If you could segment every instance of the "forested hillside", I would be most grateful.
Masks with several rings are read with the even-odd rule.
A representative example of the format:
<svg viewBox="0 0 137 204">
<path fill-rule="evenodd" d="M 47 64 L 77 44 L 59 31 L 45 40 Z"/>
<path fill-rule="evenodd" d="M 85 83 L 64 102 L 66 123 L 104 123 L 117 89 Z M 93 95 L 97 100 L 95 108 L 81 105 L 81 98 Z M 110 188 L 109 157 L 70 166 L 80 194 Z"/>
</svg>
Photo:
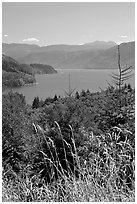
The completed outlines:
<svg viewBox="0 0 137 204">
<path fill-rule="evenodd" d="M 5 55 L 2 55 L 2 71 L 3 69 L 2 78 L 2 83 L 3 89 L 9 88 L 18 87 L 22 86 L 26 84 L 34 83 L 37 81 L 35 81 L 33 69 L 30 66 L 26 65 L 20 65 L 17 61 L 12 58 Z"/>
<path fill-rule="evenodd" d="M 108 42 L 96 41 L 96 42 L 84 44 L 85 45 L 53 45 L 41 47 L 36 46 L 34 49 L 28 49 L 27 45 L 25 51 L 24 47 L 26 46 L 15 44 L 14 43 L 14 47 L 13 51 L 11 48 L 13 45 L 11 44 L 7 45 L 3 44 L 3 51 L 11 56 L 15 56 L 16 59 L 21 63 L 30 64 L 34 63 L 38 63 L 47 64 L 52 66 L 56 69 L 111 69 L 116 69 L 117 67 L 117 47 L 116 43 L 112 42 Z M 120 47 L 121 57 L 121 65 L 124 66 L 131 66 L 135 69 L 135 42 L 129 42 L 127 43 L 121 43 Z M 22 51 L 24 51 L 24 53 L 20 52 L 21 47 L 22 46 Z M 17 53 L 18 47 L 20 48 L 17 56 Z"/>
<path fill-rule="evenodd" d="M 12 92 L 3 96 L 3 105 L 2 128 L 3 138 L 2 142 L 3 176 L 3 201 L 42 201 L 46 202 L 53 201 L 111 201 L 115 202 L 122 201 L 134 201 L 134 185 L 135 177 L 134 173 L 135 167 L 135 91 L 129 84 L 122 87 L 121 92 L 116 88 L 110 85 L 106 90 L 92 94 L 89 90 L 79 93 L 77 92 L 72 96 L 61 98 L 56 95 L 52 98 L 41 100 L 37 97 L 34 100 L 32 106 L 27 105 L 24 96 L 17 93 L 13 94 Z"/>
<path fill-rule="evenodd" d="M 33 69 L 35 74 L 53 74 L 58 72 L 52 67 L 53 66 L 43 64 L 30 64 L 30 65 Z"/>
<path fill-rule="evenodd" d="M 35 78 L 35 74 L 50 74 L 57 73 L 57 71 L 52 67 L 48 65 L 38 64 L 33 64 L 29 65 L 25 64 L 20 64 L 15 60 L 14 59 L 3 54 L 2 57 L 2 83 L 3 89 L 10 88 L 18 87 L 23 86 L 26 84 L 31 84 L 36 82 Z"/>
<path fill-rule="evenodd" d="M 135 77 L 135 2 L 83 2 L 68 2 L 13 2 L 3 1 L 2 6 L 2 110 L 2 202 L 30 202 L 43 203 L 54 202 L 109 203 L 120 202 L 124 203 L 135 202 Z"/>
</svg>

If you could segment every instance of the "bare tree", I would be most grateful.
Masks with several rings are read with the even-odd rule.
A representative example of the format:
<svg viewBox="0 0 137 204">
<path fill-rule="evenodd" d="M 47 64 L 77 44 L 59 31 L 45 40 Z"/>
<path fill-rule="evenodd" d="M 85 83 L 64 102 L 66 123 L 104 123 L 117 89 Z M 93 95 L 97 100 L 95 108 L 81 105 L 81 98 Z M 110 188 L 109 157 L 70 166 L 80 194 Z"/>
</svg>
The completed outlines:
<svg viewBox="0 0 137 204">
<path fill-rule="evenodd" d="M 120 45 L 118 45 L 118 72 L 120 73 L 116 74 L 113 73 L 112 78 L 112 82 L 117 86 L 118 86 L 119 91 L 121 91 L 121 89 L 124 83 L 133 76 L 132 69 L 131 70 L 132 66 L 130 66 L 127 68 L 122 68 L 120 62 L 121 58 L 120 53 Z"/>
<path fill-rule="evenodd" d="M 67 97 L 72 97 L 72 95 L 75 90 L 74 88 L 72 91 L 71 87 L 70 78 L 70 73 L 69 76 L 69 88 L 68 93 L 66 90 L 65 93 Z"/>
<path fill-rule="evenodd" d="M 132 66 L 130 66 L 127 68 L 122 68 L 121 65 L 120 61 L 121 63 L 120 49 L 120 45 L 118 45 L 118 74 L 114 74 L 113 72 L 112 78 L 112 82 L 118 87 L 119 93 L 119 100 L 118 98 L 119 103 L 119 107 L 121 110 L 121 102 L 122 98 L 121 100 L 122 94 L 121 96 L 122 92 L 122 86 L 124 85 L 125 81 L 126 81 L 132 77 L 133 76 L 132 69 L 131 70 Z"/>
</svg>

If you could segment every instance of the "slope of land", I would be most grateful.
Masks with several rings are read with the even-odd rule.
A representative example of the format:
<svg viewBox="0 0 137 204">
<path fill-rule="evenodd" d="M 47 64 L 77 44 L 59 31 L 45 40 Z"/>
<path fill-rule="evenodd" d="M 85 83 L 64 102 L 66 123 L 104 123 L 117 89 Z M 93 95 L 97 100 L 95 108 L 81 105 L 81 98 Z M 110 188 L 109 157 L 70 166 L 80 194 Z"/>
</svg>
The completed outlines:
<svg viewBox="0 0 137 204">
<path fill-rule="evenodd" d="M 27 105 L 25 101 L 25 97 L 21 94 L 11 92 L 3 96 L 2 105 L 2 166 L 3 168 L 2 173 L 3 178 L 2 187 L 3 194 L 2 198 L 3 202 L 135 202 L 135 90 L 129 85 L 125 85 L 120 90 L 111 86 L 101 92 L 91 93 L 89 90 L 74 94 L 72 97 L 54 97 L 41 100 L 37 97 L 34 99 L 32 107 Z"/>
<path fill-rule="evenodd" d="M 52 67 L 48 65 L 36 64 L 30 64 L 32 65 L 24 64 L 20 64 L 15 60 L 14 59 L 3 54 L 2 57 L 2 81 L 3 89 L 17 87 L 24 86 L 22 85 L 34 83 L 36 82 L 34 74 L 48 74 L 57 73 L 57 71 Z"/>
<path fill-rule="evenodd" d="M 9 88 L 18 87 L 22 86 L 26 84 L 34 83 L 36 82 L 34 77 L 33 72 L 31 67 L 27 65 L 27 67 L 20 65 L 17 61 L 12 58 L 5 55 L 2 55 L 2 71 L 3 69 L 2 78 L 2 83 L 3 89 Z"/>
<path fill-rule="evenodd" d="M 102 50 L 108 49 L 116 45 L 116 43 L 112 41 L 108 42 L 100 41 L 95 41 L 95 42 L 83 44 L 81 45 L 71 45 L 61 44 L 45 46 L 41 47 L 37 45 L 34 45 L 14 43 L 9 44 L 5 43 L 2 44 L 2 51 L 7 55 L 12 57 L 17 60 L 29 54 L 33 53 L 37 53 L 53 51 L 61 51 L 72 52 L 76 51 L 93 50 L 97 49 L 99 50 L 104 49 Z"/>
<path fill-rule="evenodd" d="M 56 69 L 106 69 L 112 69 L 117 68 L 117 46 L 113 44 L 115 46 L 108 46 L 108 44 L 96 42 L 97 43 L 86 44 L 79 46 L 80 47 L 73 45 L 55 45 L 43 47 L 35 49 L 35 53 L 34 51 L 24 56 L 19 57 L 18 60 L 21 63 L 29 64 L 36 63 L 48 64 L 52 66 Z M 134 69 L 135 61 L 135 42 L 129 42 L 127 43 L 122 43 L 120 46 L 121 61 L 121 65 L 124 67 L 129 66 L 133 66 Z"/>
<path fill-rule="evenodd" d="M 30 64 L 31 68 L 32 67 L 35 74 L 53 74 L 58 72 L 52 67 L 53 66 L 43 64 Z"/>
<path fill-rule="evenodd" d="M 118 57 L 117 50 L 117 46 L 116 46 L 109 49 L 104 51 L 105 52 L 100 53 L 95 57 L 88 62 L 89 68 L 94 68 L 92 67 L 99 68 L 108 68 L 106 69 L 113 68 L 111 69 L 117 68 L 117 61 Z M 135 65 L 135 42 L 131 42 L 127 43 L 122 43 L 120 46 L 120 50 L 121 66 L 125 67 L 132 66 L 134 69 Z"/>
<path fill-rule="evenodd" d="M 38 50 L 39 48 L 39 46 L 35 45 L 24 44 L 14 43 L 9 44 L 5 43 L 2 43 L 2 52 L 6 55 L 11 57 L 17 60 L 18 60 L 18 58 L 22 56 L 22 57 L 34 51 L 34 50 Z"/>
</svg>

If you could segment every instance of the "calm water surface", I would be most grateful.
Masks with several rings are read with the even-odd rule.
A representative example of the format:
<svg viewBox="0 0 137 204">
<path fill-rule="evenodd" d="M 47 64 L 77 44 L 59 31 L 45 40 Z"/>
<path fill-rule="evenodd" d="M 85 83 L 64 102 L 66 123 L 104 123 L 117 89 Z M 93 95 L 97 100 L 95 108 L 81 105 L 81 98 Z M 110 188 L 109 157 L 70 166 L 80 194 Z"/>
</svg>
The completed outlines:
<svg viewBox="0 0 137 204">
<path fill-rule="evenodd" d="M 52 97 L 56 94 L 62 96 L 66 95 L 65 94 L 65 90 L 67 92 L 69 88 L 69 75 L 70 73 L 71 90 L 75 89 L 75 91 L 80 91 L 83 89 L 87 90 L 88 89 L 92 92 L 100 91 L 100 87 L 102 89 L 106 89 L 108 85 L 107 82 L 111 83 L 111 76 L 109 76 L 113 73 L 116 73 L 116 70 L 74 70 L 69 69 L 65 70 L 57 70 L 59 74 L 54 74 L 48 75 L 46 74 L 42 75 L 38 75 L 34 76 L 36 77 L 37 84 L 33 85 L 30 85 L 19 88 L 14 88 L 13 91 L 16 92 L 22 93 L 26 98 L 26 102 L 30 104 L 31 104 L 35 96 L 39 96 L 40 99 L 44 99 L 48 97 Z M 133 76 L 131 80 L 130 78 L 130 83 L 133 88 L 135 85 L 134 78 Z"/>
</svg>

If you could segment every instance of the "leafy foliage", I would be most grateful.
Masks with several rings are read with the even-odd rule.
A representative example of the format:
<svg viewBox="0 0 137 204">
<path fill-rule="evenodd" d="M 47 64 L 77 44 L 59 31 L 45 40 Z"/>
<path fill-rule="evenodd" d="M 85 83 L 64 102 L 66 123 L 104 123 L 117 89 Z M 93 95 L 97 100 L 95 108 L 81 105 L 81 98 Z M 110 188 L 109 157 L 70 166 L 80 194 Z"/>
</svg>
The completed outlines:
<svg viewBox="0 0 137 204">
<path fill-rule="evenodd" d="M 22 163 L 27 162 L 27 157 L 26 150 L 28 143 L 29 138 L 28 135 L 30 130 L 29 126 L 30 122 L 29 117 L 27 113 L 27 108 L 25 100 L 25 97 L 22 95 L 17 93 L 13 94 L 11 91 L 8 95 L 3 95 L 3 105 L 2 110 L 3 108 L 2 127 L 2 132 L 3 136 L 2 141 L 2 145 L 3 153 L 2 151 L 3 165 L 6 171 L 9 163 L 13 169 L 14 170 L 18 172 L 21 168 Z"/>
<path fill-rule="evenodd" d="M 35 97 L 33 102 L 32 105 L 33 110 L 34 108 L 38 108 L 39 106 L 39 97 Z"/>
<path fill-rule="evenodd" d="M 4 179 L 13 180 L 13 177 L 17 176 L 23 179 L 28 178 L 36 181 L 36 176 L 39 180 L 39 183 L 43 182 L 52 184 L 60 181 L 66 187 L 68 181 L 74 182 L 74 180 L 86 182 L 91 179 L 94 181 L 96 187 L 100 186 L 106 190 L 110 184 L 115 189 L 124 192 L 134 191 L 134 182 L 135 178 L 134 173 L 135 151 L 135 128 L 134 124 L 135 120 L 135 92 L 130 85 L 126 85 L 121 88 L 121 101 L 120 108 L 117 98 L 119 93 L 118 89 L 111 86 L 107 90 L 91 94 L 89 90 L 78 93 L 74 96 L 62 98 L 56 96 L 41 102 L 37 96 L 34 100 L 32 107 L 27 105 L 23 96 L 17 93 L 13 94 L 12 92 L 7 95 L 3 95 L 3 109 L 2 128 L 3 138 L 2 143 L 3 157 Z M 62 197 L 66 198 L 64 192 Z"/>
</svg>

